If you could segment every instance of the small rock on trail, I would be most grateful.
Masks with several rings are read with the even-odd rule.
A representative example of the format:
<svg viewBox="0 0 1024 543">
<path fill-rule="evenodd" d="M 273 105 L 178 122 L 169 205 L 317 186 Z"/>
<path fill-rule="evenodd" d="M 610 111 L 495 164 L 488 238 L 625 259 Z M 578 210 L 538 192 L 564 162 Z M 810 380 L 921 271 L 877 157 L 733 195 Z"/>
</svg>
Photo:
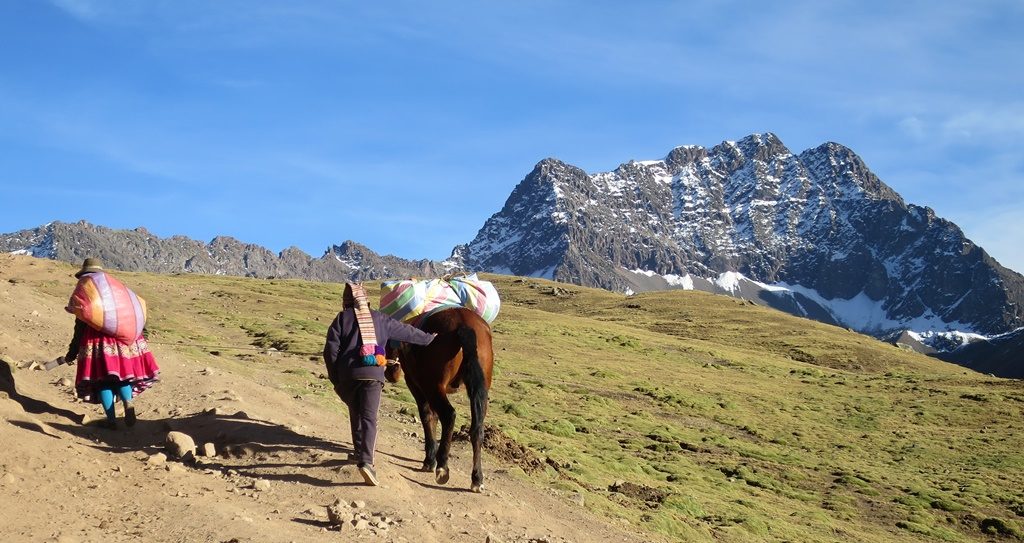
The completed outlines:
<svg viewBox="0 0 1024 543">
<path fill-rule="evenodd" d="M 167 434 L 166 441 L 166 447 L 171 457 L 185 461 L 189 461 L 193 460 L 195 456 L 196 446 L 194 440 L 188 435 L 182 432 L 176 431 L 172 431 Z"/>
</svg>

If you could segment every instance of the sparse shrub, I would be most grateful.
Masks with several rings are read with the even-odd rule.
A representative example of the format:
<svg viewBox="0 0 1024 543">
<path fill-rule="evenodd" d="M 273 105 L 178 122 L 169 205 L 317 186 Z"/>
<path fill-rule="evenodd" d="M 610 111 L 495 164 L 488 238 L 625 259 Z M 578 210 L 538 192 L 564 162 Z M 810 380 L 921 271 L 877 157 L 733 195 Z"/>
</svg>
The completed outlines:
<svg viewBox="0 0 1024 543">
<path fill-rule="evenodd" d="M 932 501 L 930 504 L 931 508 L 949 512 L 956 512 L 965 510 L 964 506 L 947 498 L 940 498 Z"/>
<path fill-rule="evenodd" d="M 995 517 L 990 517 L 982 520 L 979 525 L 983 532 L 994 535 L 1011 536 L 1020 539 L 1024 538 L 1024 533 L 1017 527 L 1015 523 Z"/>
<path fill-rule="evenodd" d="M 903 495 L 895 498 L 894 502 L 902 504 L 915 509 L 926 509 L 930 507 L 930 503 L 928 499 L 915 495 Z"/>
<path fill-rule="evenodd" d="M 846 474 L 841 474 L 835 481 L 835 483 L 852 487 L 859 493 L 869 496 L 876 496 L 880 493 L 875 489 L 871 487 L 870 482 L 860 475 Z"/>
<path fill-rule="evenodd" d="M 529 411 L 523 404 L 514 402 L 504 402 L 501 407 L 504 412 L 520 418 L 527 418 L 529 415 Z"/>
<path fill-rule="evenodd" d="M 639 339 L 631 336 L 626 336 L 616 335 L 605 339 L 607 342 L 616 344 L 622 347 L 631 348 L 636 348 L 640 346 Z"/>
<path fill-rule="evenodd" d="M 575 426 L 567 420 L 561 419 L 553 421 L 545 421 L 537 424 L 534 428 L 537 430 L 559 437 L 572 437 L 576 432 Z"/>
<path fill-rule="evenodd" d="M 793 369 L 788 372 L 792 375 L 810 377 L 821 377 L 824 375 L 822 371 L 816 368 L 800 368 L 798 369 Z"/>
<path fill-rule="evenodd" d="M 897 521 L 896 526 L 900 528 L 911 532 L 925 535 L 929 534 L 930 530 L 926 526 L 919 524 L 915 522 L 907 521 Z"/>
<path fill-rule="evenodd" d="M 645 449 L 657 452 L 675 452 L 681 450 L 679 445 L 676 443 L 653 443 L 645 446 Z"/>
<path fill-rule="evenodd" d="M 913 533 L 924 535 L 933 540 L 952 541 L 959 541 L 963 538 L 959 533 L 945 528 L 932 526 L 922 523 L 923 519 L 916 518 L 911 520 L 900 521 L 896 523 L 897 527 Z"/>
<path fill-rule="evenodd" d="M 1024 517 L 1024 501 L 1016 501 L 1012 503 L 1006 507 L 1012 512 L 1018 516 Z"/>
<path fill-rule="evenodd" d="M 822 503 L 822 508 L 835 513 L 834 517 L 846 520 L 852 518 L 856 512 L 856 508 L 855 507 L 841 501 L 840 497 L 834 497 L 823 502 Z"/>
</svg>

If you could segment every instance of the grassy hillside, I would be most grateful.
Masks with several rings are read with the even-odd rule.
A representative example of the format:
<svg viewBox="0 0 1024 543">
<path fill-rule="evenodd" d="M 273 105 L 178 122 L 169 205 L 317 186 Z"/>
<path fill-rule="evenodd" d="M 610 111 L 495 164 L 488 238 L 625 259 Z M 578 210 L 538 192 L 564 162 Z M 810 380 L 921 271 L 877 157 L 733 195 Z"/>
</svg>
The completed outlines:
<svg viewBox="0 0 1024 543">
<path fill-rule="evenodd" d="M 496 368 L 489 418 L 492 451 L 524 478 L 609 517 L 622 519 L 654 534 L 681 541 L 1024 541 L 1024 384 L 984 376 L 887 345 L 861 335 L 720 296 L 684 291 L 623 295 L 532 279 L 487 275 L 503 296 L 503 308 L 495 324 Z M 324 333 L 338 307 L 343 285 L 188 275 L 121 274 L 151 305 L 151 339 L 204 363 L 242 373 L 252 367 L 279 367 L 280 379 L 266 384 L 337 409 L 319 359 Z M 410 395 L 401 387 L 389 387 L 386 410 L 415 414 Z M 70 285 L 56 282 L 38 285 L 44 292 L 65 297 Z M 460 423 L 468 422 L 464 398 L 459 398 Z"/>
</svg>

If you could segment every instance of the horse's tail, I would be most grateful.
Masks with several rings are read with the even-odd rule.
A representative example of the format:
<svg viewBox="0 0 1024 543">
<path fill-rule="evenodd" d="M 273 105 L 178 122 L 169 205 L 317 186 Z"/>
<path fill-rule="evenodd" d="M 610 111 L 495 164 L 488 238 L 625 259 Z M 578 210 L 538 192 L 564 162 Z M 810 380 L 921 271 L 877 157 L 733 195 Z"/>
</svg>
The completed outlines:
<svg viewBox="0 0 1024 543">
<path fill-rule="evenodd" d="M 485 376 L 479 359 L 477 347 L 477 334 L 473 328 L 463 325 L 458 328 L 456 332 L 461 344 L 463 352 L 462 364 L 464 369 L 463 379 L 470 400 L 471 420 L 470 432 L 482 439 L 484 430 L 483 422 L 486 411 L 488 396 Z"/>
</svg>

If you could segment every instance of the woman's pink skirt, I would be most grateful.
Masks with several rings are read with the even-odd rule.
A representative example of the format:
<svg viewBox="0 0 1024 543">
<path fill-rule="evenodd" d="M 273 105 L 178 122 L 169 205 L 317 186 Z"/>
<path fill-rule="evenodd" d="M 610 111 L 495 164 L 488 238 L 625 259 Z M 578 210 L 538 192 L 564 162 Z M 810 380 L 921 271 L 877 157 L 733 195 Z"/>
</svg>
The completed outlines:
<svg viewBox="0 0 1024 543">
<path fill-rule="evenodd" d="M 130 344 L 125 344 L 112 337 L 86 327 L 79 344 L 79 351 L 77 359 L 76 392 L 83 400 L 98 403 L 97 386 L 127 382 L 132 386 L 133 397 L 142 393 L 158 380 L 159 368 L 145 338 L 141 336 Z"/>
</svg>

